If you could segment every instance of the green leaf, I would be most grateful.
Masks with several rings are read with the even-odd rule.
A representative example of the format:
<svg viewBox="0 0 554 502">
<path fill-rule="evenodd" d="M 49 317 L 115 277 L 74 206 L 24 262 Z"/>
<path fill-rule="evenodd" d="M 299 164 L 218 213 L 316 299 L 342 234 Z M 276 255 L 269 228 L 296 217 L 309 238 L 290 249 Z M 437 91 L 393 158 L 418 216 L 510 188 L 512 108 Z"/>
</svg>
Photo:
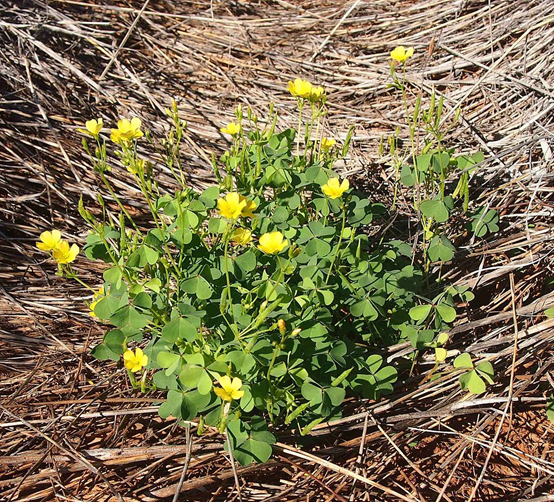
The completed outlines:
<svg viewBox="0 0 554 502">
<path fill-rule="evenodd" d="M 254 462 L 259 463 L 265 463 L 271 456 L 272 452 L 272 448 L 270 444 L 250 438 L 248 439 L 237 448 L 233 452 L 235 458 L 241 465 L 246 466 Z"/>
<path fill-rule="evenodd" d="M 498 221 L 499 223 L 499 216 L 496 210 L 487 210 L 483 207 L 472 215 L 472 220 L 470 223 L 470 228 L 474 233 L 476 237 L 483 237 L 489 233 L 493 233 L 499 231 Z"/>
<path fill-rule="evenodd" d="M 419 155 L 416 159 L 416 166 L 418 170 L 422 172 L 426 172 L 428 170 L 430 163 L 432 155 L 433 154 L 421 154 L 423 155 Z"/>
<path fill-rule="evenodd" d="M 174 343 L 180 339 L 190 342 L 194 341 L 197 335 L 197 331 L 194 325 L 189 321 L 181 317 L 177 317 L 164 326 L 161 333 L 162 339 L 170 343 Z"/>
<path fill-rule="evenodd" d="M 449 340 L 449 336 L 448 333 L 446 333 L 442 332 L 444 333 L 440 333 L 437 339 L 437 344 L 439 345 L 443 345 Z"/>
<path fill-rule="evenodd" d="M 482 378 L 479 376 L 475 370 L 473 370 L 459 377 L 459 382 L 463 390 L 467 390 L 474 394 L 480 394 L 484 393 L 486 389 L 486 385 Z"/>
<path fill-rule="evenodd" d="M 119 307 L 120 299 L 113 296 L 108 295 L 101 299 L 94 307 L 94 312 L 97 317 L 102 320 L 106 320 L 110 318 Z"/>
<path fill-rule="evenodd" d="M 243 443 L 249 438 L 248 429 L 249 431 L 249 425 L 237 418 L 233 419 L 230 419 L 227 425 L 227 427 L 232 445 L 232 448 L 235 449 Z M 224 446 L 227 451 L 229 446 L 226 441 Z"/>
<path fill-rule="evenodd" d="M 151 308 L 153 304 L 152 299 L 146 292 L 140 292 L 133 300 L 133 304 L 138 307 L 144 308 L 145 309 L 149 309 Z"/>
<path fill-rule="evenodd" d="M 191 364 L 183 365 L 180 373 L 179 378 L 182 384 L 186 387 L 192 389 L 197 387 L 202 376 L 205 371 L 203 367 Z"/>
<path fill-rule="evenodd" d="M 330 401 L 333 406 L 340 406 L 345 398 L 346 392 L 344 388 L 338 387 L 329 387 L 331 388 L 326 388 L 324 392 L 328 396 Z"/>
<path fill-rule="evenodd" d="M 175 352 L 164 352 L 166 351 L 158 353 L 157 361 L 158 365 L 162 368 L 171 368 L 174 370 L 176 369 L 177 365 L 181 360 L 181 356 L 179 354 L 175 354 Z M 173 371 L 169 371 L 168 375 L 174 372 Z"/>
<path fill-rule="evenodd" d="M 435 358 L 437 362 L 442 362 L 446 359 L 447 355 L 447 350 L 443 348 L 438 347 L 436 348 L 435 349 Z"/>
<path fill-rule="evenodd" d="M 544 311 L 545 316 L 549 318 L 554 318 L 554 307 L 552 308 L 550 308 Z"/>
<path fill-rule="evenodd" d="M 156 263 L 159 257 L 158 252 L 149 246 L 143 245 L 135 251 L 130 255 L 127 261 L 127 266 L 135 268 L 144 268 L 147 264 L 152 265 Z"/>
<path fill-rule="evenodd" d="M 448 172 L 450 159 L 450 155 L 445 152 L 440 153 L 436 153 L 432 155 L 431 164 L 434 172 L 438 174 L 442 173 L 445 174 Z"/>
<path fill-rule="evenodd" d="M 189 279 L 185 281 L 181 284 L 181 289 L 185 292 L 189 294 L 195 294 L 198 298 L 202 300 L 211 298 L 213 292 L 209 284 L 206 279 L 201 276 L 197 276 Z"/>
<path fill-rule="evenodd" d="M 140 313 L 131 305 L 126 305 L 115 312 L 110 318 L 113 325 L 120 328 L 128 326 L 132 328 L 139 329 L 146 327 L 150 321 L 150 317 Z"/>
<path fill-rule="evenodd" d="M 473 369 L 474 367 L 471 357 L 468 353 L 463 353 L 459 355 L 458 355 L 454 361 L 454 367 L 457 369 Z"/>
<path fill-rule="evenodd" d="M 211 217 L 208 223 L 208 228 L 210 233 L 217 234 L 223 234 L 225 231 L 227 227 L 227 222 L 225 219 L 221 218 L 217 218 Z"/>
<path fill-rule="evenodd" d="M 240 255 L 235 258 L 235 263 L 242 271 L 246 273 L 251 272 L 256 269 L 256 257 L 255 253 L 250 250 Z"/>
<path fill-rule="evenodd" d="M 422 212 L 425 216 L 429 218 L 434 218 L 438 222 L 446 222 L 448 219 L 450 214 L 450 210 L 445 203 L 441 200 L 433 199 L 435 200 L 427 200 L 422 202 L 420 207 Z"/>
<path fill-rule="evenodd" d="M 156 278 L 154 278 L 145 283 L 145 287 L 157 293 L 159 293 L 161 288 L 161 280 Z"/>
<path fill-rule="evenodd" d="M 164 419 L 168 418 L 170 416 L 177 418 L 181 418 L 182 415 L 181 410 L 183 399 L 183 395 L 181 392 L 174 390 L 169 390 L 166 401 L 161 405 L 158 411 L 159 416 Z"/>
<path fill-rule="evenodd" d="M 277 206 L 273 214 L 272 219 L 274 223 L 278 224 L 286 222 L 289 218 L 289 213 L 288 211 L 285 207 L 281 206 Z"/>
<path fill-rule="evenodd" d="M 113 361 L 118 361 L 120 358 L 120 354 L 112 351 L 108 346 L 102 343 L 92 349 L 91 355 L 97 359 L 104 361 L 109 359 Z"/>
<path fill-rule="evenodd" d="M 301 390 L 302 396 L 307 400 L 311 402 L 311 404 L 320 404 L 323 396 L 323 389 L 315 385 L 308 381 L 307 381 L 302 385 Z"/>
<path fill-rule="evenodd" d="M 219 195 L 219 187 L 213 186 L 207 189 L 200 195 L 198 200 L 202 203 L 209 208 L 213 208 L 216 204 L 216 200 L 218 199 Z"/>
<path fill-rule="evenodd" d="M 410 308 L 409 314 L 412 319 L 416 321 L 424 321 L 428 316 L 433 306 L 429 304 L 424 304 L 426 305 L 421 305 Z"/>
<path fill-rule="evenodd" d="M 103 272 L 103 277 L 105 281 L 111 284 L 115 284 L 118 288 L 123 278 L 120 268 L 116 266 L 114 266 L 107 269 Z"/>
<path fill-rule="evenodd" d="M 178 384 L 175 375 L 166 375 L 166 371 L 156 371 L 153 376 L 153 382 L 157 388 L 161 389 L 165 389 L 178 390 Z"/>
<path fill-rule="evenodd" d="M 374 320 L 378 318 L 378 312 L 375 308 L 372 303 L 369 299 L 366 298 L 357 302 L 350 307 L 350 311 L 353 316 L 358 317 L 364 317 L 370 320 Z"/>
<path fill-rule="evenodd" d="M 405 186 L 410 187 L 414 186 L 416 182 L 416 174 L 412 167 L 409 165 L 403 165 L 401 169 L 400 177 L 402 182 Z"/>
<path fill-rule="evenodd" d="M 445 322 L 450 323 L 454 321 L 456 317 L 456 311 L 454 308 L 443 303 L 442 303 L 438 305 L 437 305 L 436 309 L 438 313 Z"/>
<path fill-rule="evenodd" d="M 113 353 L 120 355 L 124 353 L 123 344 L 125 341 L 125 335 L 121 330 L 117 329 L 118 330 L 112 330 L 107 332 L 104 337 L 103 342 Z"/>
<path fill-rule="evenodd" d="M 244 394 L 239 403 L 240 408 L 246 413 L 248 413 L 253 410 L 255 403 L 249 386 L 245 386 L 240 390 L 244 390 Z"/>
<path fill-rule="evenodd" d="M 428 250 L 428 256 L 433 262 L 440 261 L 446 262 L 451 260 L 454 256 L 455 247 L 452 244 L 444 235 L 439 236 L 434 236 L 431 240 Z"/>
<path fill-rule="evenodd" d="M 490 384 L 491 384 L 495 381 L 493 381 L 494 375 L 494 369 L 492 365 L 489 361 L 483 361 L 476 366 L 476 371 Z"/>
</svg>

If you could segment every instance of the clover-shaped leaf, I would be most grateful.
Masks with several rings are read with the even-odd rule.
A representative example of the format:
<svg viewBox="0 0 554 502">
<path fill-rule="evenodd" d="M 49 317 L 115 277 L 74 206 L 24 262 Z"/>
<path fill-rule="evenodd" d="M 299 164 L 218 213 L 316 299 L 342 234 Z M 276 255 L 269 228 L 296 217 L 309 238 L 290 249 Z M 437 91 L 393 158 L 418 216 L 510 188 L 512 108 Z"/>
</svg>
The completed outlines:
<svg viewBox="0 0 554 502">
<path fill-rule="evenodd" d="M 437 235 L 432 238 L 429 244 L 428 251 L 428 256 L 433 262 L 440 261 L 446 262 L 451 260 L 454 256 L 455 247 L 452 244 L 447 237 L 443 235 L 439 236 Z"/>
</svg>

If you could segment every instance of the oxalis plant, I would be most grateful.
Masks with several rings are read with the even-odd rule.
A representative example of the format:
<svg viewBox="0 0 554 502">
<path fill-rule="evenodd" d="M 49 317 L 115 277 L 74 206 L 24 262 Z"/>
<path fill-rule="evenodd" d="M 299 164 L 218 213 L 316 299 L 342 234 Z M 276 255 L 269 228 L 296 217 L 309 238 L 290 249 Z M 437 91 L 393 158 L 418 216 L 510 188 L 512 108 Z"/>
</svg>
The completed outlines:
<svg viewBox="0 0 554 502">
<path fill-rule="evenodd" d="M 271 455 L 275 429 L 291 428 L 305 435 L 319 423 L 339 418 L 347 395 L 376 400 L 393 390 L 398 370 L 384 361 L 383 349 L 402 340 L 410 340 L 416 349 L 434 350 L 442 362 L 446 356 L 447 331 L 456 317 L 455 297 L 465 300 L 468 292 L 463 288 L 428 287 L 428 266 L 419 266 L 409 243 L 368 234 L 368 225 L 388 212 L 385 207 L 353 188 L 332 169 L 336 161 L 347 156 L 352 130 L 341 144 L 324 136 L 327 97 L 324 90 L 298 78 L 287 87 L 298 108 L 298 126 L 278 131 L 276 112 L 271 106 L 265 121 L 238 107 L 235 120 L 221 130 L 231 140 L 231 147 L 213 167 L 218 184 L 200 192 L 189 185 L 179 152 L 185 126 L 174 102 L 167 112 L 173 126 L 161 144 L 156 144 L 138 118 L 120 120 L 107 140 L 102 119 L 87 121 L 83 143 L 94 168 L 119 209 L 117 216 L 98 195 L 98 208 L 93 212 L 79 203 L 79 212 L 91 228 L 83 251 L 88 259 L 106 262 L 101 288 L 93 290 L 90 313 L 106 326 L 105 336 L 92 352 L 100 360 L 122 361 L 133 386 L 143 392 L 165 390 L 168 396 L 159 409 L 161 418 L 176 417 L 184 426 L 196 419 L 200 434 L 208 426 L 227 434 L 226 447 L 241 464 L 266 461 Z M 142 195 L 150 213 L 150 224 L 138 224 L 112 188 L 109 175 L 114 162 L 124 167 Z M 55 231 L 44 232 L 38 245 L 59 263 L 59 274 L 82 282 L 70 266 L 80 250 Z M 137 146 L 144 141 L 152 143 L 161 158 L 156 165 L 140 155 Z M 156 172 L 161 168 L 173 176 L 176 188 L 168 190 L 158 186 Z"/>
</svg>

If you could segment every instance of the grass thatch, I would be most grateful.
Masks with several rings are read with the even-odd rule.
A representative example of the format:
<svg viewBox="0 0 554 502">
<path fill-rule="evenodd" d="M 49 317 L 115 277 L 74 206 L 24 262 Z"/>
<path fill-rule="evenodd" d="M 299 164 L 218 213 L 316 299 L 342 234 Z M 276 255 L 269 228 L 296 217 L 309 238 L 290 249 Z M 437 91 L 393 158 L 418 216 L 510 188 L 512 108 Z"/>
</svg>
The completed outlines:
<svg viewBox="0 0 554 502">
<path fill-rule="evenodd" d="M 545 403 L 553 388 L 554 322 L 540 313 L 554 303 L 552 288 L 552 250 L 554 114 L 554 4 L 551 0 L 289 1 L 125 1 L 3 0 L 0 4 L 0 210 L 1 214 L 0 245 L 0 500 L 171 500 L 186 464 L 181 500 L 271 501 L 432 500 L 459 501 L 554 500 L 553 426 L 545 418 Z M 82 239 L 86 231 L 75 208 L 81 194 L 90 202 L 100 188 L 81 148 L 76 128 L 87 118 L 102 116 L 107 124 L 130 114 L 140 116 L 155 136 L 169 127 L 162 113 L 174 96 L 188 125 L 184 155 L 192 183 L 207 185 L 211 152 L 221 153 L 226 142 L 218 130 L 238 103 L 249 104 L 262 116 L 272 100 L 287 119 L 295 106 L 285 89 L 288 80 L 300 76 L 325 86 L 329 94 L 329 136 L 344 137 L 350 124 L 356 124 L 354 150 L 342 169 L 381 198 L 390 197 L 392 170 L 378 151 L 379 140 L 397 127 L 406 132 L 403 108 L 389 84 L 388 52 L 399 43 L 417 48 L 407 70 L 414 98 L 434 89 L 443 94 L 449 115 L 461 106 L 460 122 L 447 139 L 458 153 L 482 149 L 488 158 L 473 181 L 473 199 L 501 212 L 502 232 L 483 242 L 459 240 L 461 252 L 445 272 L 450 282 L 471 283 L 478 298 L 465 307 L 451 335 L 450 356 L 464 349 L 494 362 L 498 383 L 477 399 L 460 391 L 455 374 L 447 372 L 432 382 L 426 379 L 432 364 L 419 364 L 419 373 L 405 380 L 391 397 L 378 403 L 346 402 L 347 419 L 318 426 L 302 445 L 292 436 L 282 437 L 270 464 L 238 469 L 241 491 L 238 495 L 229 461 L 221 450 L 222 438 L 213 432 L 193 439 L 190 460 L 183 430 L 158 418 L 153 399 L 135 398 L 119 365 L 95 362 L 88 351 L 102 336 L 101 327 L 88 317 L 84 290 L 55 276 L 55 268 L 33 246 L 40 232 L 55 225 L 73 240 Z M 113 173 L 119 193 L 140 211 L 123 170 Z M 76 267 L 92 284 L 100 282 L 99 272 L 83 259 Z M 391 349 L 389 358 L 397 358 L 411 349 L 401 344 Z"/>
</svg>

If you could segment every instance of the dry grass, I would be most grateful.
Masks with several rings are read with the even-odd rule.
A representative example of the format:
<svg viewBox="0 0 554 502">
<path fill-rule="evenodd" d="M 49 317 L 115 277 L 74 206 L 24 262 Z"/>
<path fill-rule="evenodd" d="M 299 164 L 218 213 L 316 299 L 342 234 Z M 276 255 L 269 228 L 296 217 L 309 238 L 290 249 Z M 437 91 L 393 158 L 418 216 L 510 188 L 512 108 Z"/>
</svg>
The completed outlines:
<svg viewBox="0 0 554 502">
<path fill-rule="evenodd" d="M 309 438 L 283 437 L 270 464 L 239 469 L 242 500 L 288 501 L 375 500 L 459 501 L 552 500 L 554 467 L 551 443 L 554 429 L 544 416 L 545 400 L 552 392 L 554 324 L 540 313 L 554 302 L 551 290 L 552 266 L 554 71 L 554 5 L 550 0 L 318 1 L 108 1 L 3 1 L 0 11 L 0 183 L 0 374 L 0 500 L 171 500 L 185 463 L 187 447 L 183 430 L 158 418 L 154 399 L 136 399 L 118 365 L 93 361 L 88 349 L 102 338 L 101 327 L 89 318 L 83 300 L 87 292 L 55 276 L 55 270 L 33 246 L 39 232 L 54 226 L 76 241 L 86 234 L 75 207 L 81 194 L 89 203 L 101 189 L 82 152 L 76 128 L 87 118 L 101 116 L 106 123 L 130 114 L 141 116 L 155 136 L 169 127 L 162 112 L 174 96 L 188 124 L 187 145 L 183 150 L 192 183 L 211 184 L 208 174 L 211 152 L 221 153 L 226 141 L 218 131 L 238 103 L 249 104 L 263 116 L 266 104 L 273 100 L 287 122 L 295 105 L 285 91 L 286 81 L 299 75 L 326 86 L 330 97 L 329 136 L 344 137 L 350 124 L 356 125 L 354 150 L 341 169 L 386 199 L 392 174 L 387 159 L 377 155 L 379 140 L 397 127 L 406 132 L 402 105 L 388 85 L 388 53 L 396 44 L 415 45 L 416 53 L 407 72 L 413 99 L 434 89 L 444 95 L 447 112 L 462 108 L 460 122 L 447 140 L 459 152 L 483 150 L 488 158 L 473 181 L 473 200 L 496 209 L 502 214 L 502 232 L 482 243 L 460 238 L 460 254 L 444 273 L 450 282 L 471 283 L 478 298 L 463 311 L 451 335 L 450 356 L 464 349 L 494 362 L 499 382 L 476 400 L 459 390 L 456 375 L 448 371 L 432 382 L 425 379 L 432 364 L 419 364 L 419 374 L 405 379 L 394 394 L 380 403 L 347 402 L 343 421 L 317 427 Z M 221 450 L 222 436 L 210 433 L 192 439 L 192 453 L 181 500 L 239 500 L 229 463 Z M 113 174 L 119 194 L 140 212 L 123 169 Z M 83 259 L 76 266 L 89 283 L 100 283 L 99 271 Z M 402 345 L 391 348 L 389 358 L 399 358 L 410 349 Z M 171 189 L 169 178 L 160 170 L 161 183 Z"/>
</svg>

